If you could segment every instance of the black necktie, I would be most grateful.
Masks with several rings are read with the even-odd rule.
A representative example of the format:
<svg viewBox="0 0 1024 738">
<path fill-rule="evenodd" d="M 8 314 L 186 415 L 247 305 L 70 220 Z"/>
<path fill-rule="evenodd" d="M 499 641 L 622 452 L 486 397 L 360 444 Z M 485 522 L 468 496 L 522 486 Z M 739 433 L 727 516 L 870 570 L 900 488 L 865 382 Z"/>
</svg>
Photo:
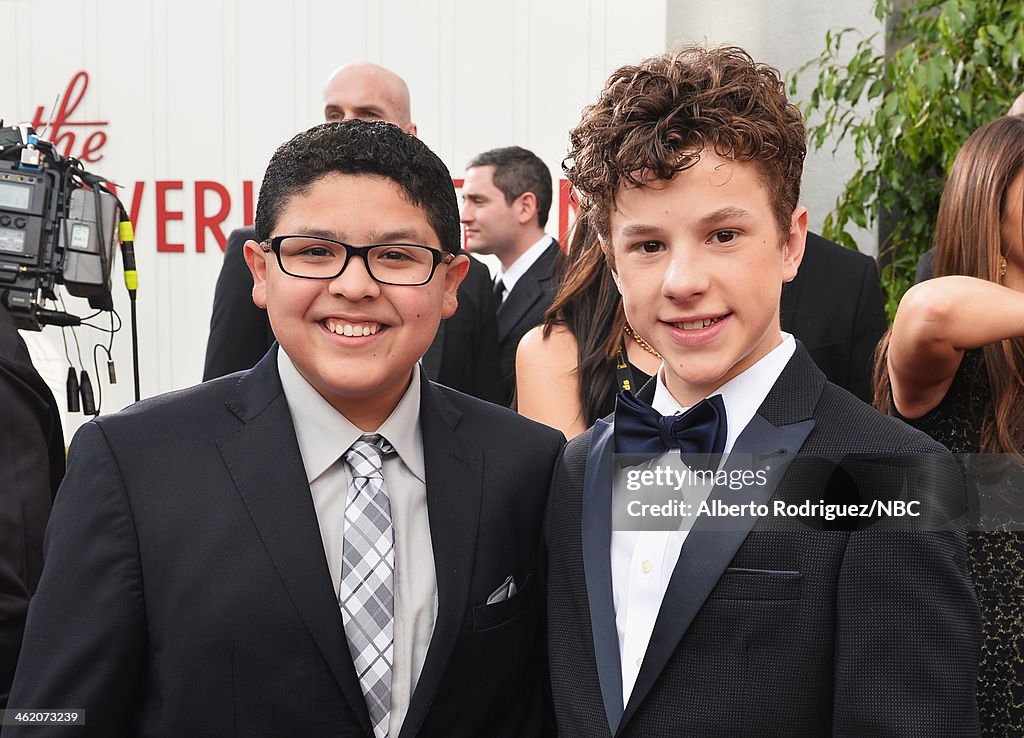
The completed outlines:
<svg viewBox="0 0 1024 738">
<path fill-rule="evenodd" d="M 617 397 L 614 419 L 614 431 L 615 449 L 617 453 L 655 455 L 677 448 L 684 454 L 721 454 L 724 449 L 727 430 L 727 422 L 724 402 L 720 394 L 701 401 L 680 415 L 663 416 L 648 405 L 640 401 L 630 392 L 620 392 Z"/>
<path fill-rule="evenodd" d="M 503 301 L 503 296 L 505 291 L 505 287 L 503 281 L 499 278 L 494 285 L 494 293 L 496 304 L 500 306 Z"/>
</svg>

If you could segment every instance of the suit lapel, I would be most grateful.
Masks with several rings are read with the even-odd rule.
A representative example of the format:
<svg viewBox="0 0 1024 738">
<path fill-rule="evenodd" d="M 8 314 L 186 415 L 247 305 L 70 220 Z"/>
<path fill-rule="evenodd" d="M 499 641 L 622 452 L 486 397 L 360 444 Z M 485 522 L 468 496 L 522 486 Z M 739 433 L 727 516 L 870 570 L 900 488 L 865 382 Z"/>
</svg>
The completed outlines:
<svg viewBox="0 0 1024 738">
<path fill-rule="evenodd" d="M 244 423 L 240 429 L 218 441 L 219 450 L 262 542 L 299 614 L 322 653 L 365 733 L 372 736 L 368 713 L 344 634 L 344 627 L 325 556 L 316 515 L 289 411 L 277 371 L 277 350 L 271 352 L 252 370 L 243 375 L 227 405 Z M 261 449 L 273 448 L 275 453 L 259 453 Z"/>
<path fill-rule="evenodd" d="M 483 454 L 472 438 L 456 432 L 462 414 L 424 378 L 422 385 L 420 418 L 425 458 L 427 503 L 437 584 L 438 604 L 437 616 L 422 671 L 413 693 L 400 736 L 412 736 L 417 733 L 434 699 L 455 647 L 465 616 L 475 555 L 483 488 Z"/>
<path fill-rule="evenodd" d="M 582 517 L 582 541 L 584 565 L 594 648 L 600 686 L 610 731 L 613 735 L 623 713 L 621 666 L 613 596 L 610 558 L 611 536 L 611 497 L 614 467 L 614 450 L 613 425 L 599 419 L 595 425 L 586 464 L 583 492 Z"/>
<path fill-rule="evenodd" d="M 555 262 L 559 246 L 553 242 L 517 282 L 502 304 L 498 306 L 497 314 L 498 324 L 498 342 L 503 342 L 542 297 L 545 291 L 545 283 L 553 278 Z"/>
</svg>

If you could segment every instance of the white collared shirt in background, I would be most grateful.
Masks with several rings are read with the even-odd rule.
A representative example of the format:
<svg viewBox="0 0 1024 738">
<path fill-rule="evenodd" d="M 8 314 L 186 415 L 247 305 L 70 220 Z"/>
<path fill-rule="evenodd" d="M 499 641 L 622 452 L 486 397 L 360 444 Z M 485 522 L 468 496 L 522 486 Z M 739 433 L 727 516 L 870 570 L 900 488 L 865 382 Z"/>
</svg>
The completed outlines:
<svg viewBox="0 0 1024 738">
<path fill-rule="evenodd" d="M 552 237 L 546 234 L 528 249 L 505 271 L 500 265 L 493 284 L 501 281 L 504 287 L 504 295 L 502 301 L 507 298 L 519 280 L 540 257 L 553 241 Z"/>
<path fill-rule="evenodd" d="M 627 704 L 636 682 L 668 585 L 687 535 L 687 530 L 663 531 L 612 530 L 611 537 L 611 562 L 612 586 L 622 675 L 623 705 Z M 782 333 L 783 342 L 754 365 L 725 384 L 714 393 L 721 395 L 726 409 L 727 431 L 724 453 L 730 453 L 736 440 L 756 413 L 795 351 L 795 341 L 789 333 Z M 663 416 L 682 413 L 687 409 L 680 405 L 664 385 L 663 368 L 659 370 L 652 407 Z M 622 509 L 627 490 L 617 487 L 613 492 L 612 509 Z M 664 455 L 653 462 L 656 466 L 664 460 Z"/>
<path fill-rule="evenodd" d="M 383 476 L 390 501 L 395 547 L 394 641 L 389 735 L 398 736 L 422 668 L 435 623 L 437 608 L 437 586 L 427 509 L 424 454 L 420 420 L 420 366 L 415 365 L 411 383 L 397 407 L 377 430 L 397 451 L 383 460 Z M 342 456 L 364 432 L 348 421 L 303 378 L 283 349 L 278 350 L 278 368 L 310 489 L 336 597 L 340 590 L 341 564 L 344 540 L 345 510 L 351 473 Z"/>
</svg>

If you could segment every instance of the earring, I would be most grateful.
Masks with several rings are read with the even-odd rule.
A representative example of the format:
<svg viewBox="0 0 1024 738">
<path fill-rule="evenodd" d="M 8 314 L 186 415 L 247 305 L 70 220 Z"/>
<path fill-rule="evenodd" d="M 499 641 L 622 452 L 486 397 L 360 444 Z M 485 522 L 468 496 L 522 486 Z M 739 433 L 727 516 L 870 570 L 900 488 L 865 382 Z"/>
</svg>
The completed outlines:
<svg viewBox="0 0 1024 738">
<path fill-rule="evenodd" d="M 1007 269 L 1007 262 L 1004 256 L 1000 256 L 999 265 L 999 273 L 1000 281 L 1005 277 Z"/>
</svg>

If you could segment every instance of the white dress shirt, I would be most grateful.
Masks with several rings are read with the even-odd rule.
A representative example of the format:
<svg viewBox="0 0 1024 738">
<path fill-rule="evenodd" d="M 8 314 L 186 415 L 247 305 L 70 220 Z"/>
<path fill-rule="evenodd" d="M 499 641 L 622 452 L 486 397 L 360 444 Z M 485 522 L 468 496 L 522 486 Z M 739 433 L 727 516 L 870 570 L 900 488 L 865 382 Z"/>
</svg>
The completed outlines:
<svg viewBox="0 0 1024 738">
<path fill-rule="evenodd" d="M 504 301 L 511 292 L 518 281 L 540 257 L 553 241 L 552 237 L 546 234 L 528 249 L 505 270 L 500 266 L 494 283 L 501 281 L 504 287 L 503 296 L 499 303 Z"/>
<path fill-rule="evenodd" d="M 382 472 L 390 501 L 395 546 L 394 637 L 389 735 L 398 736 L 422 668 L 433 631 L 437 609 L 437 588 L 427 509 L 424 454 L 420 421 L 420 367 L 415 365 L 411 384 L 395 409 L 376 432 L 389 441 L 397 453 L 384 459 Z M 341 564 L 344 539 L 345 511 L 351 472 L 342 457 L 363 432 L 332 407 L 301 375 L 283 349 L 278 350 L 278 369 L 291 416 L 318 520 L 325 553 L 337 597 L 340 590 Z"/>
<path fill-rule="evenodd" d="M 668 584 L 689 530 L 657 531 L 613 530 L 611 536 L 611 563 L 613 600 L 616 616 L 622 677 L 623 705 L 627 704 L 640 670 Z M 721 394 L 726 409 L 727 431 L 724 453 L 729 453 L 738 437 L 753 417 L 795 351 L 795 342 L 791 334 L 783 333 L 782 343 L 748 369 L 725 384 L 713 394 Z M 678 414 L 688 409 L 681 406 L 666 388 L 662 368 L 658 373 L 653 408 L 664 416 Z M 614 490 L 613 509 L 622 509 L 626 503 L 621 497 L 627 493 L 624 487 L 617 484 Z M 711 491 L 709 487 L 696 493 L 705 497 Z M 653 462 L 656 466 L 664 459 L 664 455 Z"/>
</svg>

